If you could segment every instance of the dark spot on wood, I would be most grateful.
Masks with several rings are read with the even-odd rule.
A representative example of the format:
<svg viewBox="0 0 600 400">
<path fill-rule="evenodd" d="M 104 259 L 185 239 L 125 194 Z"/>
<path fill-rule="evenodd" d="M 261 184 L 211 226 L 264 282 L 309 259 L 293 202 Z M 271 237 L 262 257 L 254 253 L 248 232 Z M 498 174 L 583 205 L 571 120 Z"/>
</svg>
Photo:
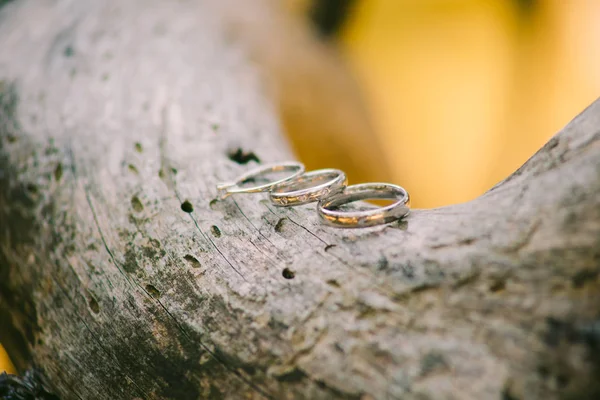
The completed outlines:
<svg viewBox="0 0 600 400">
<path fill-rule="evenodd" d="M 159 169 L 158 174 L 159 178 L 162 179 L 165 177 L 165 174 L 163 169 L 161 169 L 163 168 Z"/>
<path fill-rule="evenodd" d="M 409 223 L 408 222 L 406 219 L 402 219 L 395 224 L 397 228 L 403 231 L 406 231 L 408 228 Z"/>
<path fill-rule="evenodd" d="M 249 375 L 254 375 L 256 372 L 256 367 L 255 367 L 252 365 L 245 363 L 243 363 L 241 367 L 243 371 L 247 373 Z"/>
<path fill-rule="evenodd" d="M 286 223 L 287 218 L 284 217 L 279 219 L 274 228 L 274 229 L 276 232 L 281 233 L 283 230 Z"/>
<path fill-rule="evenodd" d="M 505 289 L 506 284 L 505 280 L 500 279 L 493 282 L 492 283 L 489 287 L 489 291 L 494 292 L 494 293 L 497 292 L 501 291 Z"/>
<path fill-rule="evenodd" d="M 60 164 L 59 162 L 54 171 L 54 175 L 55 179 L 57 182 L 60 181 L 63 175 L 63 170 L 61 162 Z"/>
<path fill-rule="evenodd" d="M 10 143 L 15 143 L 17 141 L 17 137 L 11 134 L 8 134 L 7 137 L 7 141 Z"/>
<path fill-rule="evenodd" d="M 185 200 L 181 205 L 181 209 L 185 212 L 189 213 L 193 212 L 193 205 L 187 200 Z"/>
<path fill-rule="evenodd" d="M 179 172 L 178 171 L 176 168 L 172 167 L 170 169 L 173 175 L 175 175 Z"/>
<path fill-rule="evenodd" d="M 544 336 L 544 340 L 547 345 L 551 347 L 557 347 L 566 337 L 569 333 L 570 329 L 567 323 L 552 317 L 548 317 L 546 320 L 546 331 Z"/>
<path fill-rule="evenodd" d="M 290 269 L 288 268 L 284 268 L 282 272 L 282 276 L 286 279 L 292 279 L 295 277 L 295 273 Z"/>
<path fill-rule="evenodd" d="M 135 252 L 131 246 L 129 246 L 126 251 L 125 254 L 125 259 L 123 264 L 123 268 L 126 272 L 130 273 L 134 273 L 138 271 L 139 269 L 139 265 L 138 265 Z"/>
<path fill-rule="evenodd" d="M 191 267 L 195 268 L 199 268 L 201 267 L 201 263 L 199 262 L 197 258 L 189 254 L 188 254 L 184 256 L 184 259 L 189 263 Z"/>
<path fill-rule="evenodd" d="M 307 377 L 307 376 L 302 370 L 297 367 L 296 367 L 291 370 L 280 375 L 276 376 L 276 379 L 281 382 L 296 383 L 301 381 Z"/>
<path fill-rule="evenodd" d="M 547 151 L 552 149 L 559 145 L 559 138 L 557 137 L 553 137 L 543 146 L 543 150 L 545 150 Z"/>
<path fill-rule="evenodd" d="M 142 203 L 138 197 L 134 195 L 131 199 L 131 205 L 134 210 L 134 211 L 139 212 L 143 211 L 144 207 Z"/>
<path fill-rule="evenodd" d="M 335 279 L 331 279 L 326 281 L 327 284 L 333 287 L 338 288 L 340 287 L 340 284 Z"/>
<path fill-rule="evenodd" d="M 132 224 L 138 226 L 139 222 L 143 220 L 139 219 L 137 219 L 133 214 L 129 214 L 128 217 L 128 221 Z M 130 237 L 130 232 L 126 231 L 119 231 L 119 237 L 123 238 L 121 239 L 126 239 Z"/>
<path fill-rule="evenodd" d="M 135 150 L 139 153 L 142 153 L 143 151 L 143 149 L 141 143 L 137 142 L 134 145 Z"/>
<path fill-rule="evenodd" d="M 88 304 L 90 308 L 94 314 L 98 314 L 100 310 L 99 304 L 97 300 L 91 295 L 89 295 L 88 300 Z"/>
<path fill-rule="evenodd" d="M 571 379 L 567 376 L 563 374 L 559 374 L 556 378 L 556 381 L 559 388 L 564 389 L 569 384 L 570 380 Z"/>
<path fill-rule="evenodd" d="M 65 255 L 70 256 L 71 256 L 75 253 L 76 249 L 75 245 L 71 243 L 72 244 L 69 244 L 65 245 L 64 249 Z"/>
<path fill-rule="evenodd" d="M 433 373 L 438 372 L 442 372 L 449 369 L 449 366 L 445 358 L 442 354 L 435 352 L 428 352 L 421 360 L 421 377 L 427 376 Z"/>
<path fill-rule="evenodd" d="M 149 242 L 154 248 L 160 248 L 160 241 L 156 240 L 158 239 L 151 238 L 150 237 Z"/>
<path fill-rule="evenodd" d="M 74 51 L 73 47 L 69 45 L 64 50 L 64 56 L 67 57 L 72 57 L 74 55 Z"/>
<path fill-rule="evenodd" d="M 415 269 L 413 265 L 409 263 L 401 265 L 402 274 L 403 274 L 405 278 L 410 279 L 414 279 L 415 277 Z"/>
<path fill-rule="evenodd" d="M 415 293 L 419 293 L 438 288 L 441 285 L 438 283 L 419 283 L 411 288 L 409 292 Z"/>
<path fill-rule="evenodd" d="M 378 259 L 376 266 L 377 270 L 379 271 L 383 271 L 387 270 L 389 266 L 389 262 L 387 258 L 383 255 Z"/>
<path fill-rule="evenodd" d="M 244 165 L 251 161 L 255 161 L 256 163 L 260 163 L 260 159 L 259 159 L 254 152 L 246 152 L 240 148 L 229 151 L 228 156 L 229 159 L 239 164 Z"/>
<path fill-rule="evenodd" d="M 219 200 L 215 198 L 216 199 L 212 199 L 209 203 L 209 207 L 214 210 Z"/>
<path fill-rule="evenodd" d="M 321 380 L 316 380 L 315 383 L 320 389 L 327 392 L 323 398 L 332 399 L 353 399 L 357 400 L 360 398 L 355 395 L 351 395 L 346 391 L 340 391 L 337 387 L 331 386 Z M 367 400 L 366 398 L 362 400 Z"/>
<path fill-rule="evenodd" d="M 358 315 L 358 318 L 363 319 L 367 319 L 372 318 L 378 315 L 380 315 L 378 311 L 372 307 L 368 306 L 364 304 L 359 304 L 358 308 L 360 311 Z"/>
<path fill-rule="evenodd" d="M 217 238 L 221 237 L 221 232 L 220 230 L 216 225 L 212 225 L 210 229 L 213 236 Z"/>
<path fill-rule="evenodd" d="M 150 259 L 155 260 L 164 257 L 166 254 L 165 250 L 161 249 L 158 249 L 154 246 L 142 246 L 141 250 L 144 256 Z"/>
<path fill-rule="evenodd" d="M 513 395 L 508 387 L 505 387 L 502 392 L 501 395 L 501 399 L 504 400 L 520 400 L 519 398 Z"/>
<path fill-rule="evenodd" d="M 160 298 L 161 294 L 161 292 L 154 286 L 150 284 L 147 284 L 145 288 L 146 290 L 152 297 L 157 299 Z"/>
<path fill-rule="evenodd" d="M 128 169 L 133 173 L 137 175 L 138 173 L 139 175 L 139 172 L 137 168 L 132 164 L 128 164 Z"/>
<path fill-rule="evenodd" d="M 219 124 L 214 123 L 214 124 L 211 125 L 212 130 L 215 132 L 217 132 L 219 128 Z"/>
<path fill-rule="evenodd" d="M 550 371 L 548 367 L 543 365 L 539 366 L 538 365 L 537 371 L 540 377 L 545 380 L 546 379 L 549 377 L 550 373 Z"/>
<path fill-rule="evenodd" d="M 584 286 L 588 282 L 596 280 L 600 272 L 597 268 L 596 270 L 590 269 L 584 269 L 577 272 L 572 278 L 572 283 L 575 288 L 580 288 Z"/>
<path fill-rule="evenodd" d="M 324 251 L 326 251 L 326 252 L 334 247 L 338 246 L 335 244 L 328 244 L 327 246 L 326 244 Z"/>
<path fill-rule="evenodd" d="M 38 189 L 36 185 L 32 183 L 28 183 L 27 185 L 26 183 L 26 189 L 30 194 L 34 194 L 34 195 L 38 193 Z"/>
</svg>

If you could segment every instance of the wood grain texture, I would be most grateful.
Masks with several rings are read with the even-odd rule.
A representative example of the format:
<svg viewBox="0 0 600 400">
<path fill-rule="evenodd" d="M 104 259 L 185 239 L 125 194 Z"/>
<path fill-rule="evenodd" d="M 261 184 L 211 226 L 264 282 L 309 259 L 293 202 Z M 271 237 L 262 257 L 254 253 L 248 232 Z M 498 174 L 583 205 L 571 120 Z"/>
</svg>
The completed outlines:
<svg viewBox="0 0 600 400">
<path fill-rule="evenodd" d="M 510 177 L 473 202 L 432 210 L 417 210 L 399 224 L 351 231 L 322 227 L 312 206 L 278 210 L 259 195 L 215 201 L 215 184 L 247 169 L 231 159 L 231 149 L 242 148 L 264 163 L 292 158 L 267 89 L 269 77 L 249 56 L 243 35 L 229 36 L 228 17 L 218 3 L 158 0 L 118 2 L 17 0 L 0 8 L 0 321 L 14 333 L 18 369 L 35 363 L 62 399 L 203 398 L 381 399 L 594 398 L 600 391 L 600 101 L 595 102 Z"/>
</svg>

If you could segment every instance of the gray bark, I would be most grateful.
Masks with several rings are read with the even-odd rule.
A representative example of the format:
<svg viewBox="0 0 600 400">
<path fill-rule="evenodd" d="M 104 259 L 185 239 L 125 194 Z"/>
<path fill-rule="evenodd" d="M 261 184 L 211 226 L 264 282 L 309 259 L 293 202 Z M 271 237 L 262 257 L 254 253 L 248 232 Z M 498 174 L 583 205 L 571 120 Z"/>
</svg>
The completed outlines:
<svg viewBox="0 0 600 400">
<path fill-rule="evenodd" d="M 265 162 L 291 159 L 268 88 L 270 78 L 251 58 L 243 35 L 233 36 L 222 3 L 183 1 L 50 1 L 18 0 L 0 8 L 0 324 L 20 369 L 35 363 L 61 398 L 105 399 L 166 398 L 446 399 L 597 398 L 600 394 L 600 100 L 577 117 L 515 173 L 473 202 L 430 210 L 416 210 L 405 220 L 391 225 L 357 230 L 340 230 L 319 225 L 314 205 L 290 209 L 273 208 L 261 194 L 215 201 L 215 184 L 248 169 L 229 158 L 230 149 L 240 147 Z"/>
</svg>

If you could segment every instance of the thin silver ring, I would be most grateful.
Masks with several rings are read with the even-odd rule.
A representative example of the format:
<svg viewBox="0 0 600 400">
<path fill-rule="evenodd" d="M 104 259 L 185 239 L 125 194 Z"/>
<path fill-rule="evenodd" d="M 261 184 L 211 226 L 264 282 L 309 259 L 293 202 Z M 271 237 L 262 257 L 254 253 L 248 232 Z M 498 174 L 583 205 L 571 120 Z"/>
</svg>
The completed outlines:
<svg viewBox="0 0 600 400">
<path fill-rule="evenodd" d="M 220 183 L 217 185 L 218 195 L 219 199 L 223 199 L 230 195 L 240 193 L 252 193 L 269 191 L 275 186 L 296 178 L 306 171 L 303 164 L 298 162 L 282 162 L 280 163 L 267 164 L 249 171 L 241 175 L 233 182 Z M 239 186 L 252 179 L 268 173 L 278 172 L 282 172 L 291 170 L 292 174 L 284 178 L 259 185 L 246 188 Z"/>
<path fill-rule="evenodd" d="M 410 210 L 410 198 L 408 192 L 403 188 L 396 185 L 385 183 L 366 183 L 346 187 L 342 193 L 321 199 L 318 204 L 318 213 L 322 221 L 327 225 L 344 228 L 361 228 L 383 224 L 391 222 L 406 216 Z M 341 206 L 355 201 L 368 199 L 397 199 L 397 201 L 386 206 L 365 210 L 351 211 L 337 210 Z"/>
<path fill-rule="evenodd" d="M 316 201 L 322 198 L 342 191 L 347 186 L 347 178 L 343 171 L 336 169 L 321 169 L 305 173 L 294 179 L 275 186 L 270 192 L 269 196 L 272 203 L 276 206 L 296 206 Z M 319 184 L 318 181 L 325 181 Z"/>
</svg>

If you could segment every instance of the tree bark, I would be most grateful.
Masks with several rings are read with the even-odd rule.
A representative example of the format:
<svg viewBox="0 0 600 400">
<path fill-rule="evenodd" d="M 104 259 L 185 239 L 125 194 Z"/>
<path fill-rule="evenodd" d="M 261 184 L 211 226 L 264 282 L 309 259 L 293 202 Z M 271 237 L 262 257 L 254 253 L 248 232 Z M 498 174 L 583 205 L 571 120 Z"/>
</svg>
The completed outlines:
<svg viewBox="0 0 600 400">
<path fill-rule="evenodd" d="M 17 0 L 0 8 L 0 317 L 2 342 L 10 341 L 18 369 L 36 365 L 61 399 L 330 398 L 382 399 L 595 398 L 600 395 L 600 101 L 595 102 L 511 176 L 472 202 L 430 210 L 414 210 L 406 220 L 386 226 L 342 231 L 320 225 L 313 205 L 289 209 L 274 208 L 260 195 L 238 196 L 217 202 L 215 183 L 230 179 L 249 167 L 238 163 L 274 162 L 293 158 L 282 133 L 265 71 L 249 57 L 249 39 L 231 33 L 228 3 L 205 1 L 53 1 Z M 271 3 L 257 2 L 250 6 L 236 5 L 256 13 Z"/>
</svg>

